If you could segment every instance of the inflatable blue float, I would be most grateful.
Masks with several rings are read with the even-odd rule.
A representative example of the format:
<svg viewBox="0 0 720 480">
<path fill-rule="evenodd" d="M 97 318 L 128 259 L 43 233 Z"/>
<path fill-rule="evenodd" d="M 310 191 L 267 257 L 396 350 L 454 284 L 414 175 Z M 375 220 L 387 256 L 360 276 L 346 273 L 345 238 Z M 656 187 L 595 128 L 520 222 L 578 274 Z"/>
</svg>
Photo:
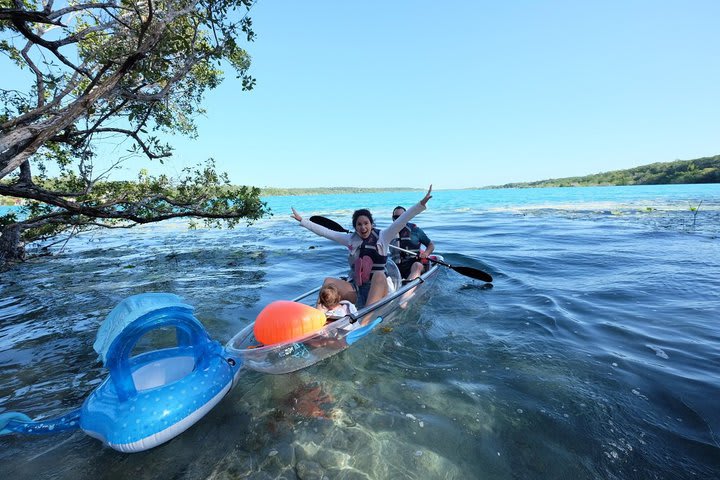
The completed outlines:
<svg viewBox="0 0 720 480">
<path fill-rule="evenodd" d="M 101 385 L 89 395 L 81 407 L 56 418 L 33 422 L 27 415 L 15 412 L 0 414 L 0 434 L 14 432 L 34 434 L 44 434 L 80 429 L 114 449 L 124 452 L 138 452 L 155 447 L 177 436 L 198 421 L 231 390 L 240 372 L 241 361 L 238 357 L 230 356 L 218 342 L 211 340 L 203 326 L 193 315 L 193 308 L 176 295 L 160 293 L 147 293 L 127 298 L 112 310 L 99 329 L 94 348 L 109 371 L 109 375 Z M 141 338 L 152 331 L 175 329 L 176 345 L 132 356 L 132 352 Z"/>
</svg>

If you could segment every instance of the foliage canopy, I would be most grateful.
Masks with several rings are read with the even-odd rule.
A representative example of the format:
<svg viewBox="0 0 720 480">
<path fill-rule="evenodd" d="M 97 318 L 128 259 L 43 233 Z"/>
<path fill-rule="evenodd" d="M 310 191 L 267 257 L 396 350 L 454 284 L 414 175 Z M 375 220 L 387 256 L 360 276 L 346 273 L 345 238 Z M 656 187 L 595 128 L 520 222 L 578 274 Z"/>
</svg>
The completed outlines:
<svg viewBox="0 0 720 480">
<path fill-rule="evenodd" d="M 183 173 L 183 178 L 154 177 L 140 171 L 137 182 L 111 181 L 110 174 L 133 155 L 162 162 L 172 155 L 172 147 L 160 139 L 164 133 L 196 136 L 195 117 L 203 113 L 202 100 L 206 91 L 215 87 L 223 80 L 225 66 L 231 66 L 245 91 L 253 88 L 255 81 L 248 73 L 251 58 L 238 42 L 254 40 L 251 18 L 247 15 L 253 0 L 147 0 L 71 1 L 58 4 L 52 0 L 0 0 L 0 52 L 32 81 L 26 90 L 0 86 L 0 195 L 25 199 L 26 209 L 21 221 L 12 214 L 0 218 L 0 264 L 22 258 L 24 244 L 64 232 L 76 232 L 87 228 L 129 226 L 177 217 L 204 218 L 208 224 L 234 226 L 240 219 L 255 220 L 267 212 L 256 188 L 231 188 L 227 176 L 217 172 L 212 161 Z M 130 144 L 129 151 L 109 159 L 99 146 L 109 142 Z"/>
</svg>

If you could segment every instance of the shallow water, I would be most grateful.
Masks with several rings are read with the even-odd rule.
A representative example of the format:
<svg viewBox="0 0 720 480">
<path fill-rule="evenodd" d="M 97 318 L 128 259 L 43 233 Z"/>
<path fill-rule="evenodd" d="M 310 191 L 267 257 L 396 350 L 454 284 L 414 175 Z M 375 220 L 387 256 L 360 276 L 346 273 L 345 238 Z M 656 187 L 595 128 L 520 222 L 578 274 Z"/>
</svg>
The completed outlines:
<svg viewBox="0 0 720 480">
<path fill-rule="evenodd" d="M 432 293 L 353 347 L 304 371 L 277 377 L 246 371 L 236 388 L 200 422 L 174 440 L 150 451 L 131 455 L 117 453 L 82 433 L 42 437 L 0 436 L 0 473 L 9 478 L 195 478 L 479 478 L 673 479 L 720 478 L 720 325 L 720 185 L 696 186 L 632 187 L 436 192 L 428 211 L 416 218 L 450 263 L 488 270 L 496 278 L 492 289 L 445 268 Z M 225 342 L 272 300 L 296 296 L 343 268 L 343 249 L 300 228 L 289 217 L 290 204 L 304 214 L 322 214 L 346 224 L 354 207 L 371 207 L 380 225 L 387 225 L 392 207 L 417 201 L 423 192 L 269 198 L 275 216 L 240 229 L 188 231 L 180 222 L 86 236 L 72 241 L 56 256 L 38 258 L 2 275 L 0 282 L 0 411 L 21 411 L 33 417 L 55 415 L 80 404 L 107 374 L 91 348 L 98 326 L 113 306 L 130 294 L 166 290 L 184 296 L 213 337 Z M 696 216 L 689 210 L 703 201 Z"/>
</svg>

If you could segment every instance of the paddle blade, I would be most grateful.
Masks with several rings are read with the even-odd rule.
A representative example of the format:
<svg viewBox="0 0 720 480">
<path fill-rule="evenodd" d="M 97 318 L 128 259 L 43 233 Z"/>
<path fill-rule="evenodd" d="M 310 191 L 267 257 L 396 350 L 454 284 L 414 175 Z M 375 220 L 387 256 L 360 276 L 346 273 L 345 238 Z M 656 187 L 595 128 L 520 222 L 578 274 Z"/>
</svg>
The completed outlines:
<svg viewBox="0 0 720 480">
<path fill-rule="evenodd" d="M 349 231 L 336 222 L 328 218 L 321 216 L 311 216 L 309 220 L 314 223 L 318 224 L 324 227 L 337 232 L 343 232 L 347 233 Z"/>
<path fill-rule="evenodd" d="M 462 266 L 450 266 L 451 269 L 462 275 L 475 279 L 490 283 L 494 280 L 491 275 L 483 271 L 474 268 Z"/>
<path fill-rule="evenodd" d="M 382 322 L 383 318 L 381 316 L 378 317 L 368 324 L 357 328 L 351 331 L 345 338 L 347 344 L 351 345 L 361 338 L 369 334 L 374 327 L 378 324 Z"/>
</svg>

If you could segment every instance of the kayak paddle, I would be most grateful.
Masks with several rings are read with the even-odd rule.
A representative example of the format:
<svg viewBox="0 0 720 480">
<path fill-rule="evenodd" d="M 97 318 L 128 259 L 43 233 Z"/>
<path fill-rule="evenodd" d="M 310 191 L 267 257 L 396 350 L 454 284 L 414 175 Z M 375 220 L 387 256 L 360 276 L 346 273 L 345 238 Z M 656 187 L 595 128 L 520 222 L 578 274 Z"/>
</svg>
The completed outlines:
<svg viewBox="0 0 720 480">
<path fill-rule="evenodd" d="M 311 216 L 309 220 L 312 222 L 325 227 L 329 229 L 334 231 L 346 233 L 350 233 L 350 231 L 344 228 L 336 222 L 328 218 L 321 216 Z"/>
<path fill-rule="evenodd" d="M 431 255 L 427 259 L 428 261 L 442 265 L 451 269 L 462 275 L 489 283 L 493 282 L 493 279 L 491 275 L 481 270 L 470 267 L 462 266 L 454 266 L 437 259 L 433 259 Z M 419 255 L 415 252 L 398 247 L 394 245 L 388 245 L 392 248 L 416 256 L 419 260 Z"/>
<path fill-rule="evenodd" d="M 451 269 L 462 275 L 475 279 L 490 283 L 494 280 L 491 275 L 483 271 L 471 267 L 461 266 L 454 266 L 439 260 L 428 257 L 427 259 L 432 262 L 442 265 Z M 339 232 L 350 233 L 349 231 L 336 222 L 328 218 L 321 216 L 311 216 L 310 221 L 325 227 L 331 230 Z M 410 254 L 417 255 L 416 253 L 390 244 L 390 247 Z"/>
</svg>

